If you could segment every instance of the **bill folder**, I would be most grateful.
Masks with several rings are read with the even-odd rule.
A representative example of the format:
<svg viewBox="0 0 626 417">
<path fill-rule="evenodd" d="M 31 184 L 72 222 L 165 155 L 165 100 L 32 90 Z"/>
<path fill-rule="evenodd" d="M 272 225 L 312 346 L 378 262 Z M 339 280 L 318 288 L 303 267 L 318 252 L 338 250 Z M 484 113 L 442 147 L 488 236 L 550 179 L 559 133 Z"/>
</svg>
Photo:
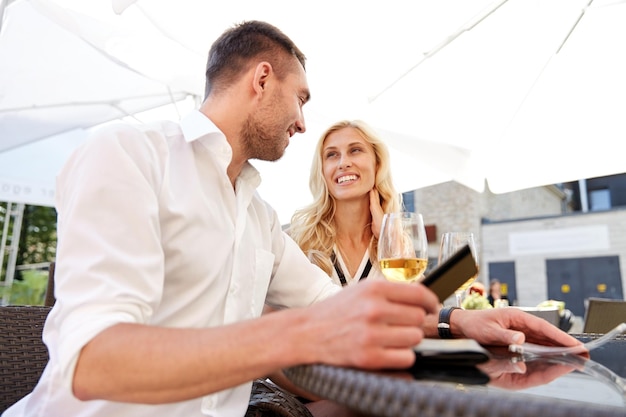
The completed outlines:
<svg viewBox="0 0 626 417">
<path fill-rule="evenodd" d="M 489 352 L 474 340 L 470 339 L 425 339 L 414 347 L 415 361 L 409 371 L 415 379 L 420 379 L 468 384 L 485 384 L 489 383 L 489 376 L 475 366 L 489 360 L 491 356 Z"/>
<path fill-rule="evenodd" d="M 442 303 L 449 297 L 464 283 L 469 279 L 478 273 L 478 269 L 468 244 L 460 249 L 454 254 L 431 271 L 421 282 L 434 292 Z"/>
<path fill-rule="evenodd" d="M 413 348 L 416 355 L 415 363 L 425 365 L 446 365 L 469 366 L 485 362 L 490 359 L 490 353 L 483 347 L 473 339 L 434 339 L 426 338 Z"/>
</svg>

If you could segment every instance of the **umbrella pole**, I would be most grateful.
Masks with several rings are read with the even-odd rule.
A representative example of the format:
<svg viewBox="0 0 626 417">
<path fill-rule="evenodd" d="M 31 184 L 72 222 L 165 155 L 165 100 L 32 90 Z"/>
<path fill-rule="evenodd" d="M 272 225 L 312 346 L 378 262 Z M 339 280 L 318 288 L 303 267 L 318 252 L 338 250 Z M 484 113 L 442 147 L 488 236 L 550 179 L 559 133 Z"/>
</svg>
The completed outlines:
<svg viewBox="0 0 626 417">
<path fill-rule="evenodd" d="M 586 179 L 578 180 L 581 205 L 581 210 L 584 214 L 585 213 L 589 211 L 588 196 L 586 183 Z"/>
</svg>

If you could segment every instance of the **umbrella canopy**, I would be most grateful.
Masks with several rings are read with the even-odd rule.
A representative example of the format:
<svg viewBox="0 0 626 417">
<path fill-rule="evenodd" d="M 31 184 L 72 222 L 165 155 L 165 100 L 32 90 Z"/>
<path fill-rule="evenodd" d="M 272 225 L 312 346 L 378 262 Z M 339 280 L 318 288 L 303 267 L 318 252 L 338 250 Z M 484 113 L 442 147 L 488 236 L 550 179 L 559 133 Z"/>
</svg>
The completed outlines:
<svg viewBox="0 0 626 417">
<path fill-rule="evenodd" d="M 478 23 L 470 22 L 461 29 L 462 35 L 428 59 L 421 58 L 374 95 L 366 117 L 379 126 L 393 126 L 398 131 L 415 133 L 424 138 L 467 148 L 471 155 L 465 166 L 467 170 L 455 179 L 480 191 L 486 178 L 491 191 L 498 193 L 549 184 L 626 172 L 626 160 L 621 156 L 620 145 L 626 138 L 626 37 L 626 2 L 609 0 L 556 0 L 532 2 L 511 0 L 497 3 L 495 10 Z M 405 150 L 411 154 L 419 153 L 420 149 L 407 143 Z"/>
<path fill-rule="evenodd" d="M 20 99 L 44 98 L 48 92 L 62 92 L 67 99 L 48 103 L 106 103 L 98 108 L 118 109 L 121 98 L 150 96 L 149 87 L 155 87 L 160 104 L 178 94 L 202 95 L 204 86 L 203 72 L 208 48 L 224 29 L 246 19 L 263 19 L 283 29 L 308 56 L 307 71 L 313 99 L 305 108 L 308 132 L 293 138 L 284 158 L 276 163 L 254 162 L 263 173 L 262 195 L 278 209 L 282 221 L 288 221 L 293 210 L 309 202 L 308 176 L 313 144 L 325 127 L 341 119 L 363 118 L 383 135 L 392 149 L 393 175 L 401 192 L 453 179 L 482 192 L 486 179 L 492 191 L 500 192 L 626 171 L 615 150 L 625 133 L 626 87 L 624 1 L 600 0 L 547 0 L 532 2 L 525 0 L 395 0 L 383 3 L 371 0 L 347 0 L 330 4 L 309 1 L 296 5 L 286 0 L 257 1 L 240 0 L 217 4 L 209 1 L 179 0 L 175 2 L 134 0 L 16 0 L 7 8 L 0 38 L 0 80 L 0 150 L 67 128 L 50 128 L 66 118 L 83 127 L 97 123 L 75 109 L 71 118 L 51 112 L 64 106 L 52 105 L 26 125 L 42 132 L 24 135 L 23 109 L 42 105 L 20 103 Z M 36 36 L 33 27 L 45 27 L 38 19 L 35 26 L 10 17 L 20 7 L 44 15 L 62 35 L 42 51 L 34 41 L 25 50 L 21 38 L 53 39 L 52 35 Z M 106 99 L 76 99 L 71 95 L 102 87 Z M 100 121 L 139 110 L 129 107 Z M 5 59 L 9 45 L 15 50 L 9 61 Z M 8 37 L 20 25 L 29 29 Z M 98 58 L 105 62 L 91 66 Z"/>
<path fill-rule="evenodd" d="M 171 87 L 166 82 L 148 77 L 129 67 L 106 52 L 106 44 L 116 32 L 113 28 L 91 18 L 60 7 L 53 2 L 43 1 L 18 1 L 2 3 L 3 17 L 0 28 L 0 160 L 0 200 L 24 202 L 30 204 L 51 205 L 54 192 L 54 179 L 57 171 L 74 148 L 85 139 L 87 129 L 99 124 L 184 99 L 194 92 Z"/>
</svg>

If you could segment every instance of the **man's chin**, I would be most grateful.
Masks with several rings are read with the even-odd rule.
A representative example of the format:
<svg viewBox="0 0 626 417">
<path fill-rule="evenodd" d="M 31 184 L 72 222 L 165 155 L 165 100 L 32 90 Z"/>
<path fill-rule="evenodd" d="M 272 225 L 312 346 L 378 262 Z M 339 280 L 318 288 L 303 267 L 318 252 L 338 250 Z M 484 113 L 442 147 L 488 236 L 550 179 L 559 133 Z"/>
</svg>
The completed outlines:
<svg viewBox="0 0 626 417">
<path fill-rule="evenodd" d="M 252 159 L 256 159 L 269 162 L 273 162 L 277 161 L 283 157 L 285 153 L 285 152 L 284 148 L 282 151 L 277 151 L 276 153 L 260 155 Z"/>
<path fill-rule="evenodd" d="M 283 157 L 285 155 L 287 147 L 289 144 L 289 140 L 287 140 L 285 145 L 282 149 L 278 150 L 278 148 L 275 157 L 270 161 L 277 161 Z"/>
</svg>

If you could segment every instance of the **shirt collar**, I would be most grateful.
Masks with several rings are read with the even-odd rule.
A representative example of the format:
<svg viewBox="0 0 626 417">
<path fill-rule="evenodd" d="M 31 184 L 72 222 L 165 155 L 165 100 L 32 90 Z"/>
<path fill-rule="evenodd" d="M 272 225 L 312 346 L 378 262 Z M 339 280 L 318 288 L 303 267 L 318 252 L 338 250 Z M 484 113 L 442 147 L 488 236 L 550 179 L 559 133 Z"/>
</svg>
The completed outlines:
<svg viewBox="0 0 626 417">
<path fill-rule="evenodd" d="M 224 161 L 229 163 L 232 156 L 232 149 L 226 140 L 225 136 L 213 122 L 205 115 L 198 110 L 194 110 L 182 118 L 180 122 L 181 129 L 186 142 L 192 142 L 205 137 L 208 138 L 214 136 L 220 137 L 221 141 L 203 141 L 205 145 L 210 147 L 217 146 L 223 151 L 221 153 L 224 157 Z M 254 188 L 259 187 L 261 180 L 260 175 L 257 169 L 247 161 L 240 174 L 239 178 L 253 185 Z"/>
<path fill-rule="evenodd" d="M 194 110 L 182 118 L 180 124 L 184 137 L 187 142 L 191 142 L 208 135 L 214 134 L 218 134 L 224 137 L 224 135 L 214 123 L 205 115 L 198 110 Z"/>
</svg>

